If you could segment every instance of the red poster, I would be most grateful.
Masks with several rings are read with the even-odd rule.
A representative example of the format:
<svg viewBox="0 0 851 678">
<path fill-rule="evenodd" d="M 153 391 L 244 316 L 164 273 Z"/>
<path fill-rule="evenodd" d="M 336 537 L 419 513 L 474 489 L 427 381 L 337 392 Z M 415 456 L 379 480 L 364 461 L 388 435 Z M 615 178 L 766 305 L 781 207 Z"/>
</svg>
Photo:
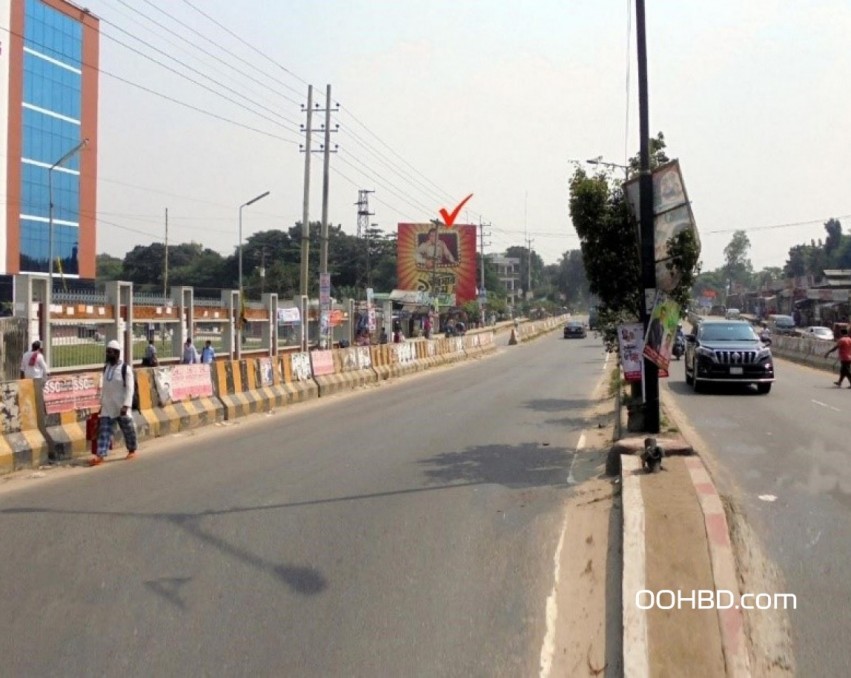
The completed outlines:
<svg viewBox="0 0 851 678">
<path fill-rule="evenodd" d="M 397 289 L 411 291 L 426 291 L 449 301 L 449 305 L 459 305 L 477 298 L 476 291 L 476 229 L 474 225 L 437 226 L 428 223 L 422 224 L 400 223 L 398 227 L 397 254 Z"/>
</svg>

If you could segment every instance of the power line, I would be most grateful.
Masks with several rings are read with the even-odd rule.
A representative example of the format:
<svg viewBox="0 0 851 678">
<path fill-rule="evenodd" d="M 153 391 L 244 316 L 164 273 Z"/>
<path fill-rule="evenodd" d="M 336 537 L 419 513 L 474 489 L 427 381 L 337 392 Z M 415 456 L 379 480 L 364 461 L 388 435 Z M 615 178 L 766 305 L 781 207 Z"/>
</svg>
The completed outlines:
<svg viewBox="0 0 851 678">
<path fill-rule="evenodd" d="M 188 0 L 183 0 L 184 3 L 203 16 L 244 45 L 288 74 L 306 85 L 310 84 L 299 76 L 280 64 L 253 45 L 241 37 L 229 28 L 218 21 L 202 10 L 197 7 Z M 299 94 L 301 93 L 288 85 L 280 83 Z M 153 4 L 148 0 L 143 0 L 148 4 Z"/>
<path fill-rule="evenodd" d="M 215 95 L 264 119 L 289 131 L 294 131 L 277 120 L 255 110 L 235 99 L 229 97 L 175 69 L 136 48 L 106 33 L 101 34 L 110 40 L 178 76 Z M 106 19 L 100 18 L 104 23 L 128 35 L 154 51 L 165 56 L 191 71 L 215 83 L 220 87 L 233 94 L 240 96 L 248 102 L 265 110 L 294 125 L 297 131 L 297 124 L 281 115 L 272 109 L 247 97 L 234 89 L 217 82 L 214 78 L 205 74 L 173 56 L 168 54 L 145 40 L 136 36 Z"/>
<path fill-rule="evenodd" d="M 81 67 L 87 68 L 131 86 L 140 90 L 220 121 L 260 134 L 267 137 L 293 144 L 299 143 L 273 133 L 217 114 L 140 84 L 110 72 L 86 62 L 82 62 Z M 48 46 L 33 40 L 28 39 L 22 34 L 16 32 L 4 26 L 0 26 L 0 30 L 27 41 L 28 44 L 44 48 Z"/>
<path fill-rule="evenodd" d="M 268 89 L 267 84 L 254 77 L 245 71 L 238 68 L 231 63 L 203 47 L 191 41 L 170 28 L 163 23 L 151 17 L 123 0 L 113 0 L 135 12 L 161 29 L 173 35 L 187 44 L 213 59 L 219 63 L 231 69 L 241 76 Z M 176 23 L 186 28 L 195 34 L 210 42 L 233 58 L 241 61 L 256 70 L 252 65 L 204 36 L 191 26 L 183 22 L 164 10 L 149 2 L 150 5 Z M 300 102 L 274 90 L 267 90 L 271 93 L 299 106 Z M 286 85 L 265 74 L 261 74 L 280 84 Z"/>
<path fill-rule="evenodd" d="M 820 219 L 798 222 L 779 224 L 746 228 L 739 228 L 723 229 L 708 231 L 706 235 L 713 234 L 730 233 L 738 231 L 742 231 L 749 232 L 767 230 L 779 229 L 792 227 L 818 224 L 822 225 L 831 219 L 836 219 L 838 220 L 851 218 L 851 214 L 837 217 L 829 217 Z"/>
</svg>

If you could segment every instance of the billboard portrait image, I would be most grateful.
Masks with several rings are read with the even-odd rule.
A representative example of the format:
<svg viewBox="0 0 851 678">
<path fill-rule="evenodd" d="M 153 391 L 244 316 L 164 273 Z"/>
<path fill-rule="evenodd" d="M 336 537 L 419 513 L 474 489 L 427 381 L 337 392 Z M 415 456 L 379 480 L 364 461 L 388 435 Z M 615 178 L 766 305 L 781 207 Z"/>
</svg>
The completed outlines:
<svg viewBox="0 0 851 678">
<path fill-rule="evenodd" d="M 431 224 L 417 224 L 399 223 L 398 228 L 397 253 L 397 273 L 399 289 L 429 292 L 434 296 L 440 296 L 444 303 L 459 305 L 476 298 L 476 227 L 472 225 L 458 225 L 450 228 Z"/>
</svg>

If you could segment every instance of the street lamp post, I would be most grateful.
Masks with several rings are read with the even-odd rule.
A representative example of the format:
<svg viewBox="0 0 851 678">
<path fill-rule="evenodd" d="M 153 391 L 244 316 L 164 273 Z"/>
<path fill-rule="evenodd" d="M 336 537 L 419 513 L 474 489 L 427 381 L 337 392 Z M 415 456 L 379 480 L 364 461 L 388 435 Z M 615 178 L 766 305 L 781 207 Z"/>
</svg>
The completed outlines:
<svg viewBox="0 0 851 678">
<path fill-rule="evenodd" d="M 45 297 L 44 330 L 43 342 L 45 359 L 50 366 L 51 363 L 50 311 L 52 304 L 52 299 L 54 268 L 54 225 L 53 178 L 53 171 L 72 158 L 87 145 L 89 140 L 86 138 L 66 153 L 48 168 L 48 193 L 49 203 L 48 226 L 48 254 L 49 258 L 48 265 L 48 279 Z"/>
<path fill-rule="evenodd" d="M 631 168 L 626 165 L 617 164 L 617 163 L 606 162 L 602 160 L 602 156 L 598 156 L 600 157 L 594 159 L 590 159 L 585 162 L 592 165 L 604 166 L 614 168 L 623 169 L 625 173 L 625 179 L 629 179 L 629 172 Z"/>
<path fill-rule="evenodd" d="M 241 355 L 242 335 L 242 325 L 241 316 L 244 305 L 243 266 L 243 248 L 242 225 L 242 209 L 253 204 L 268 196 L 271 191 L 267 191 L 239 206 L 239 231 L 238 235 L 239 239 L 238 256 L 238 288 L 239 286 L 240 319 L 237 325 L 237 345 L 236 349 L 237 355 Z"/>
</svg>

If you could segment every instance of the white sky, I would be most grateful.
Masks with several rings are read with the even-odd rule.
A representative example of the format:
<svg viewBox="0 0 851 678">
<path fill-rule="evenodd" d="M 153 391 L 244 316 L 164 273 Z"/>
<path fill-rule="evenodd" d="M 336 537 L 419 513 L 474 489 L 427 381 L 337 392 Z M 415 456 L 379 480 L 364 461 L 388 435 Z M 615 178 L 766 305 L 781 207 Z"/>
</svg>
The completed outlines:
<svg viewBox="0 0 851 678">
<path fill-rule="evenodd" d="M 302 215 L 303 156 L 297 147 L 307 80 L 323 94 L 327 82 L 344 110 L 332 117 L 342 127 L 331 139 L 341 147 L 330 164 L 354 183 L 331 172 L 330 221 L 355 233 L 357 188 L 374 189 L 371 221 L 390 231 L 398 221 L 427 221 L 471 192 L 475 193 L 458 222 L 492 222 L 489 252 L 523 244 L 526 223 L 535 249 L 549 264 L 578 245 L 567 210 L 570 160 L 597 157 L 620 163 L 638 150 L 634 22 L 628 54 L 628 0 L 541 0 L 522 2 L 487 0 L 315 0 L 191 0 L 269 57 L 279 66 L 247 48 L 179 0 L 87 0 L 87 6 L 102 19 L 101 69 L 214 113 L 286 138 L 274 139 L 202 115 L 101 75 L 98 251 L 121 256 L 135 245 L 163 239 L 163 209 L 169 207 L 171 243 L 197 241 L 227 255 L 237 244 L 237 206 L 268 189 L 271 197 L 244 211 L 244 233 L 292 226 Z M 851 3 L 847 0 L 717 0 L 705 3 L 647 0 L 651 132 L 664 131 L 670 156 L 679 158 L 702 238 L 705 271 L 721 265 L 729 231 L 811 221 L 803 225 L 751 232 L 754 266 L 783 265 L 790 246 L 824 236 L 823 221 L 844 215 L 845 232 L 851 232 Z M 225 94 L 257 109 L 247 98 L 267 107 L 261 117 L 189 83 L 110 40 L 110 35 L 179 70 L 184 68 L 115 29 L 117 25 L 215 79 L 190 76 L 216 89 L 219 82 L 239 92 Z M 253 82 L 148 22 L 127 5 L 155 19 L 259 81 Z M 321 218 L 321 155 L 313 155 L 310 220 Z M 632 74 L 629 101 L 626 94 L 627 53 Z M 184 21 L 212 42 L 175 23 Z"/>
</svg>

